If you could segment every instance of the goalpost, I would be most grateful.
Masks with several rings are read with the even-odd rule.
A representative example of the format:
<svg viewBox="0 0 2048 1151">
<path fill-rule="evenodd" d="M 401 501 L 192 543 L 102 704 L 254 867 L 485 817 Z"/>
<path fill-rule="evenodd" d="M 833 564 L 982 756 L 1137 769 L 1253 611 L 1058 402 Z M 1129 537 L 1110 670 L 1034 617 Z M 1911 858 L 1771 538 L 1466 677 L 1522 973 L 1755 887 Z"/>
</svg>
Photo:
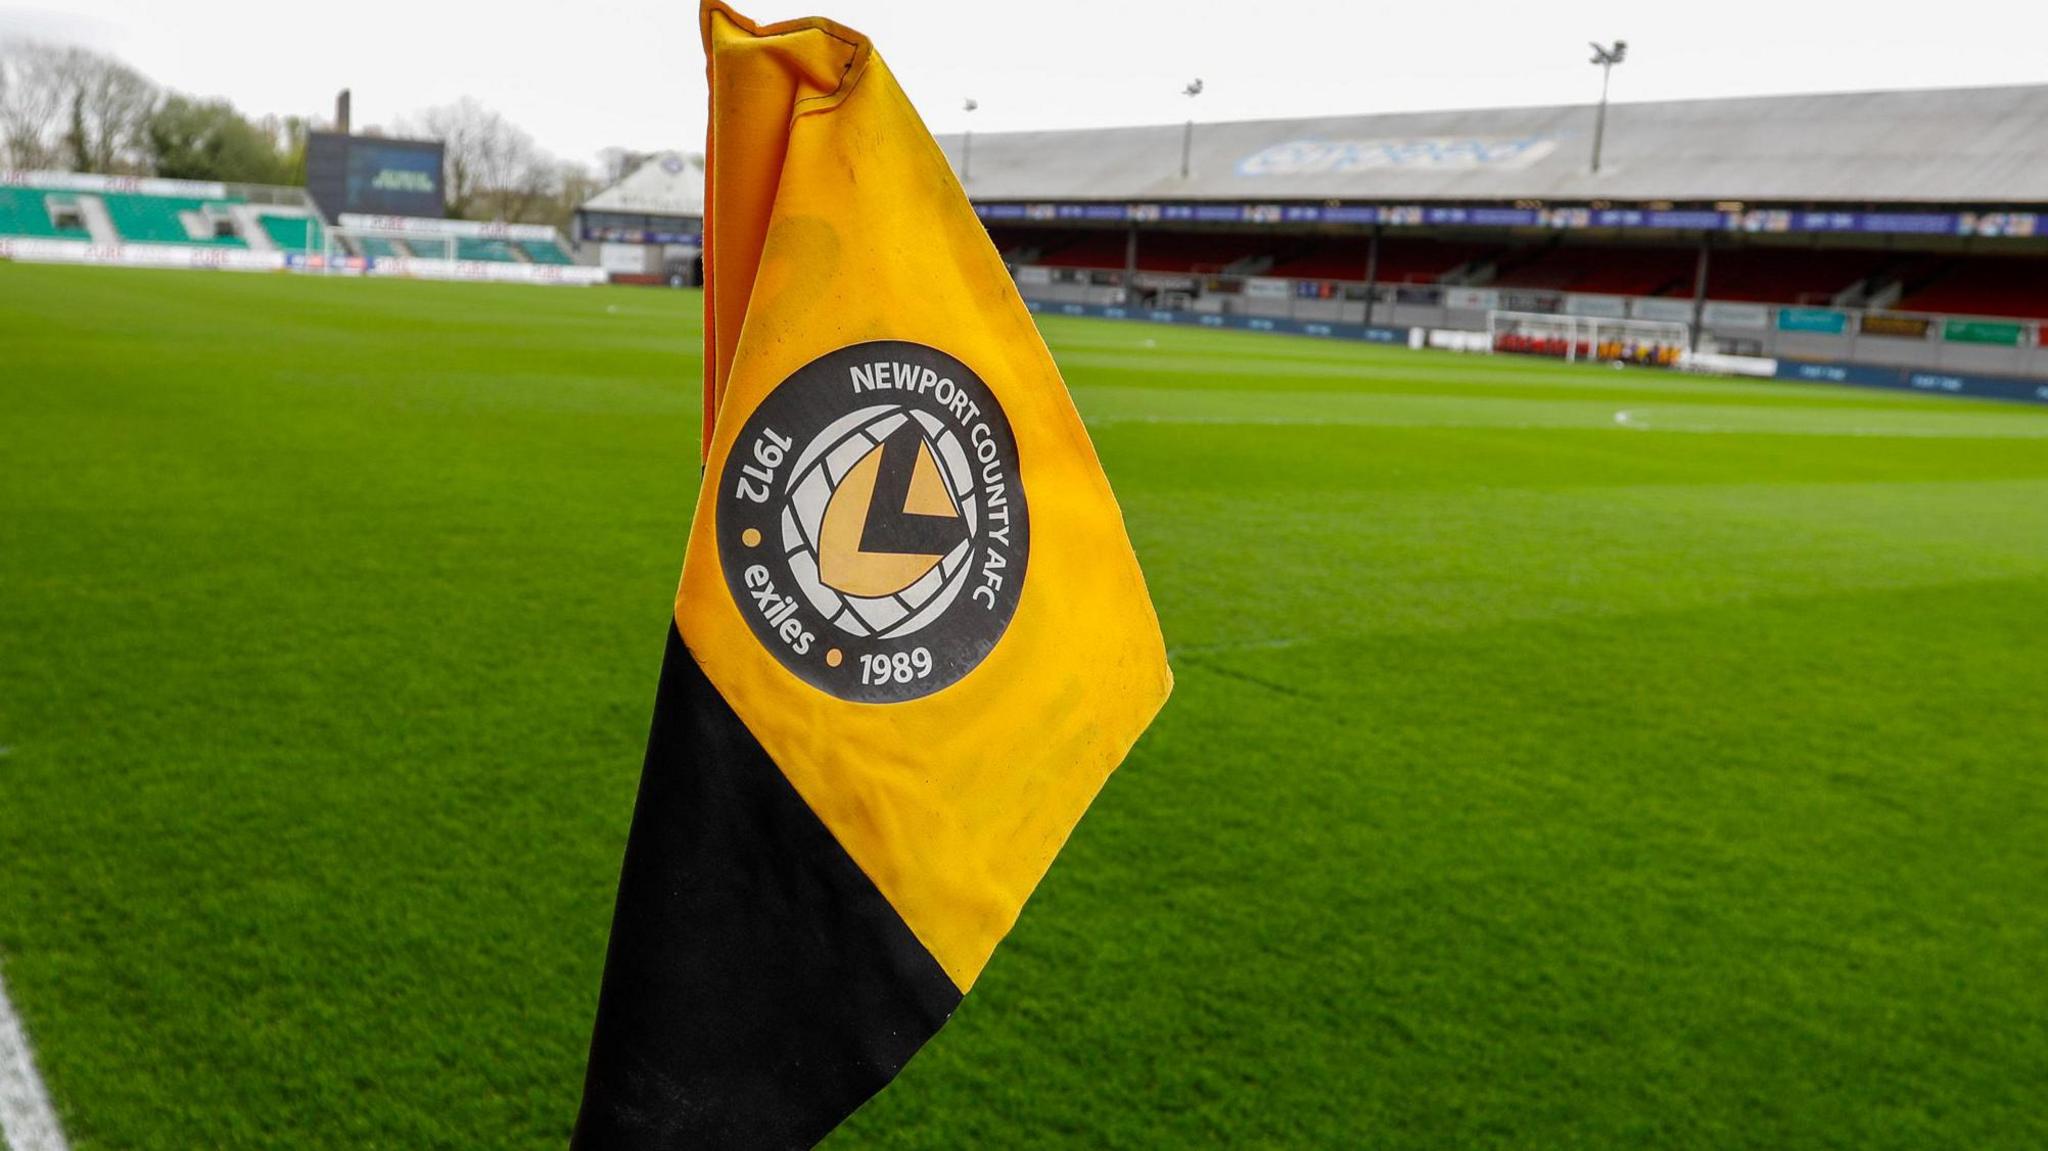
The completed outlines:
<svg viewBox="0 0 2048 1151">
<path fill-rule="evenodd" d="M 1574 362 L 1582 360 L 1671 367 L 1690 349 L 1690 326 L 1681 322 L 1506 311 L 1488 312 L 1487 344 L 1489 352 L 1543 356 Z"/>
<path fill-rule="evenodd" d="M 357 258 L 367 262 L 375 259 L 406 258 L 453 261 L 458 258 L 457 236 L 390 229 L 336 225 L 326 229 L 323 255 L 328 270 L 344 270 L 348 259 Z"/>
</svg>

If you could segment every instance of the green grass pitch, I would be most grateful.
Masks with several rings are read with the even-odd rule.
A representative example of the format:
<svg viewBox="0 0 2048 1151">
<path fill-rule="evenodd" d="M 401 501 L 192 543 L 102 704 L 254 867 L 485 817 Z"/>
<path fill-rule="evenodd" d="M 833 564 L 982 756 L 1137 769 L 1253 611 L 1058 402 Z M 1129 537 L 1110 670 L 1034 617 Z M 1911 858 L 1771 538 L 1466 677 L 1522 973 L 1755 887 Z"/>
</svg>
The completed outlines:
<svg viewBox="0 0 2048 1151">
<path fill-rule="evenodd" d="M 956 1020 L 830 1148 L 2025 1148 L 2048 1142 L 2048 410 L 1093 321 L 1048 321 L 1045 327 L 1121 499 L 1172 649 L 1178 692 L 1090 813 Z M 561 1148 L 570 1127 L 667 615 L 695 490 L 700 299 L 697 295 L 0 266 L 0 963 L 77 1148 Z"/>
</svg>

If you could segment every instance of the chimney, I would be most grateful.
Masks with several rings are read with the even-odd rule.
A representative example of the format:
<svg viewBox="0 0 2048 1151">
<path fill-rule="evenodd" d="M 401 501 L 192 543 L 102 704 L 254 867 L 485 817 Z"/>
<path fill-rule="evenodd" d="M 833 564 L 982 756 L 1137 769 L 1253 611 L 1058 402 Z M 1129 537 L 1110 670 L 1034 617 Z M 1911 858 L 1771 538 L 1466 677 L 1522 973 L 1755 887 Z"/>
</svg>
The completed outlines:
<svg viewBox="0 0 2048 1151">
<path fill-rule="evenodd" d="M 351 93 L 349 89 L 344 88 L 337 94 L 335 108 L 335 131 L 343 135 L 351 134 Z"/>
</svg>

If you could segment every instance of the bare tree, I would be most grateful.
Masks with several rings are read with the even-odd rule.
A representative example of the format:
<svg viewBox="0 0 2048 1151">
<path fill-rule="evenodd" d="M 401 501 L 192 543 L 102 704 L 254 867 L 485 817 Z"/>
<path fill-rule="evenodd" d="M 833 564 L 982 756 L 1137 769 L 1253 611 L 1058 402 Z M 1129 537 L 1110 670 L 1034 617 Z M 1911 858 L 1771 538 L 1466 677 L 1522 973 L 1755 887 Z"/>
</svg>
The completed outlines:
<svg viewBox="0 0 2048 1151">
<path fill-rule="evenodd" d="M 445 144 L 444 183 L 450 213 L 464 218 L 518 221 L 547 214 L 561 181 L 557 161 L 540 148 L 529 133 L 471 97 L 465 97 L 453 103 L 430 108 L 399 124 L 402 132 L 441 140 Z"/>
<path fill-rule="evenodd" d="M 654 153 L 634 150 L 619 146 L 610 146 L 598 151 L 598 178 L 607 186 L 618 183 L 652 157 Z"/>
<path fill-rule="evenodd" d="M 61 62 L 67 104 L 64 137 L 66 157 L 78 170 L 103 173 L 143 171 L 146 127 L 161 95 L 157 85 L 118 59 L 82 48 L 66 49 Z"/>
<path fill-rule="evenodd" d="M 62 49 L 35 41 L 13 41 L 0 45 L 0 163 L 15 169 L 41 169 L 59 165 L 59 124 L 65 108 L 65 89 L 61 77 Z"/>
<path fill-rule="evenodd" d="M 551 224 L 566 233 L 570 230 L 575 210 L 606 186 L 588 166 L 574 162 L 563 162 L 557 168 L 557 184 L 551 197 L 545 218 L 536 218 L 533 222 Z"/>
<path fill-rule="evenodd" d="M 8 165 L 19 168 L 65 167 L 92 172 L 128 172 L 141 170 L 145 162 L 145 130 L 161 94 L 155 84 L 118 59 L 84 48 L 59 46 L 31 41 L 14 41 L 0 47 L 0 142 Z"/>
</svg>

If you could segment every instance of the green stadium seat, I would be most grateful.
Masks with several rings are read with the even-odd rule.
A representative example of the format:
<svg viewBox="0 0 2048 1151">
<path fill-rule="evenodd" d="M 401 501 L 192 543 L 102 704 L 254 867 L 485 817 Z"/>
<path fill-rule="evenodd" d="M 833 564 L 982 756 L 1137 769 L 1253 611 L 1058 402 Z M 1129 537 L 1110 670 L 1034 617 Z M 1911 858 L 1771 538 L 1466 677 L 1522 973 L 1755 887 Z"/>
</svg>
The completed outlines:
<svg viewBox="0 0 2048 1151">
<path fill-rule="evenodd" d="M 86 240 L 91 238 L 84 228 L 57 228 L 52 225 L 46 197 L 57 194 L 34 189 L 0 188 L 0 235 L 19 237 Z"/>
<path fill-rule="evenodd" d="M 461 237 L 457 241 L 457 258 L 462 260 L 494 262 L 519 262 L 519 258 L 513 250 L 510 244 L 503 240 Z"/>
<path fill-rule="evenodd" d="M 573 262 L 567 253 L 555 241 L 524 241 L 519 244 L 520 248 L 534 264 L 566 266 Z"/>
<path fill-rule="evenodd" d="M 241 199 L 211 200 L 108 192 L 99 194 L 118 233 L 123 242 L 192 245 L 229 248 L 246 248 L 246 242 L 237 235 L 195 241 L 187 233 L 180 217 L 183 212 L 201 211 L 209 205 L 222 206 L 241 203 Z"/>
<path fill-rule="evenodd" d="M 399 257 L 401 254 L 392 240 L 383 237 L 367 236 L 359 239 L 362 257 L 377 259 Z"/>
<path fill-rule="evenodd" d="M 261 223 L 265 233 L 279 250 L 290 252 L 304 252 L 308 250 L 319 250 L 322 242 L 322 235 L 319 223 L 311 218 L 302 216 L 272 216 L 266 215 L 261 217 Z"/>
</svg>

